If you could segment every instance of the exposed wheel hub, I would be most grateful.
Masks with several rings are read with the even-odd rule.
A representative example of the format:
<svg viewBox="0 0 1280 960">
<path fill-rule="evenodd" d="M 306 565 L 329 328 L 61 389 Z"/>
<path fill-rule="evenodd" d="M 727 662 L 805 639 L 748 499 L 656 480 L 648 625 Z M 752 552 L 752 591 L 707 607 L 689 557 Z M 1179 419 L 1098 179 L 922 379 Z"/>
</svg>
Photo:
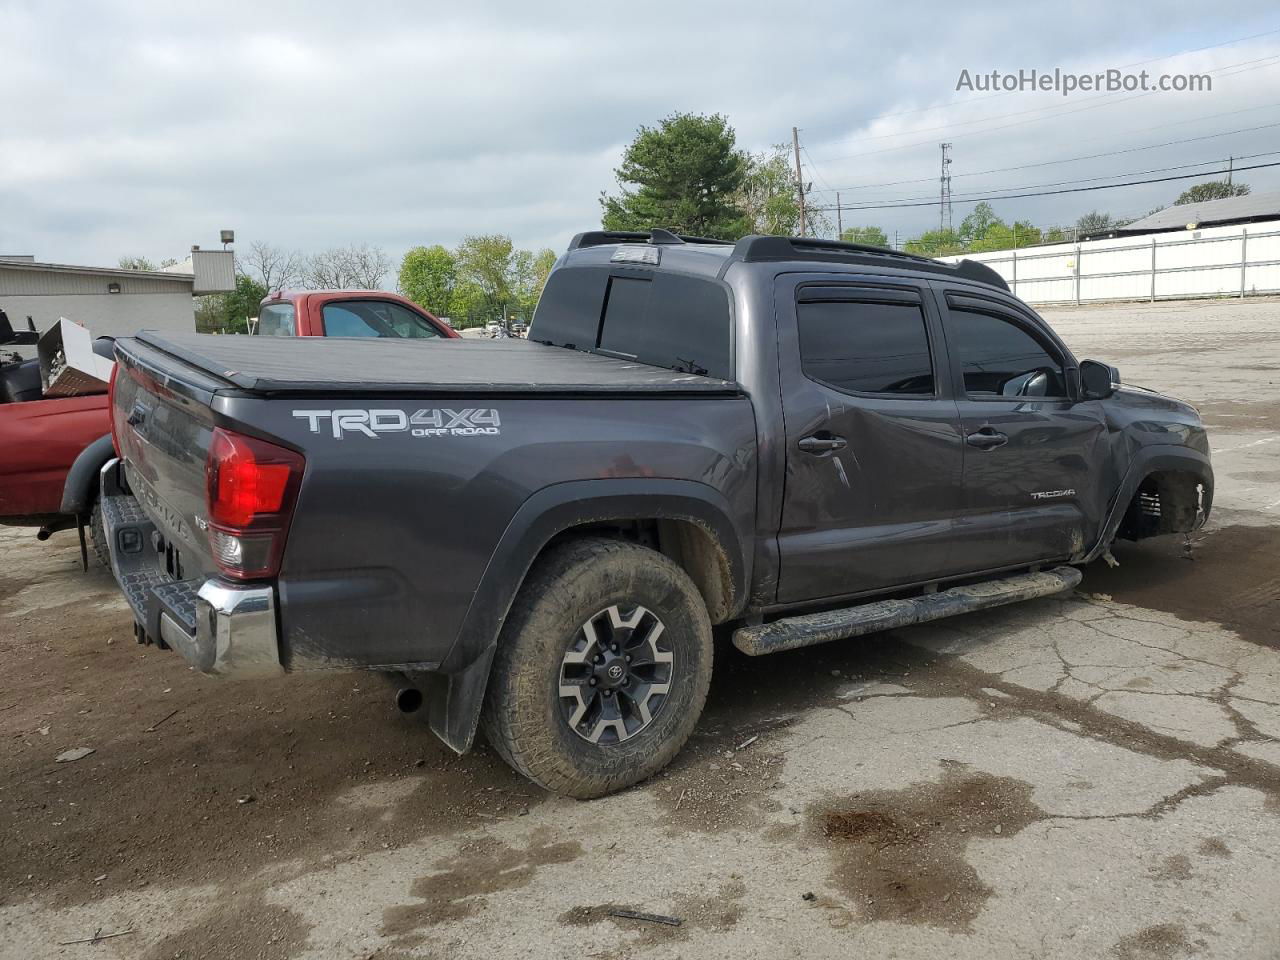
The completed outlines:
<svg viewBox="0 0 1280 960">
<path fill-rule="evenodd" d="M 593 743 L 615 743 L 625 741 L 647 727 L 664 705 L 672 681 L 673 655 L 663 638 L 664 626 L 654 613 L 641 606 L 628 609 L 613 605 L 591 617 L 574 636 L 563 658 L 559 680 L 559 694 L 562 716 L 576 734 Z"/>
</svg>

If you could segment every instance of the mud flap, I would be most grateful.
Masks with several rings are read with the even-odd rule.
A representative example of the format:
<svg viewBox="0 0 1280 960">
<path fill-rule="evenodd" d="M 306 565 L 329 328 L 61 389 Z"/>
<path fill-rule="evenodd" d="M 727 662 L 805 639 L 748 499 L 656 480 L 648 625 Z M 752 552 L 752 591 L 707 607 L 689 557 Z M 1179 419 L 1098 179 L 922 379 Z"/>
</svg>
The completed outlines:
<svg viewBox="0 0 1280 960">
<path fill-rule="evenodd" d="M 472 746 L 478 727 L 491 665 L 496 649 L 496 644 L 491 644 L 475 659 L 460 671 L 453 673 L 406 674 L 410 680 L 423 690 L 427 705 L 427 721 L 433 731 L 447 745 L 459 754 L 466 753 Z"/>
</svg>

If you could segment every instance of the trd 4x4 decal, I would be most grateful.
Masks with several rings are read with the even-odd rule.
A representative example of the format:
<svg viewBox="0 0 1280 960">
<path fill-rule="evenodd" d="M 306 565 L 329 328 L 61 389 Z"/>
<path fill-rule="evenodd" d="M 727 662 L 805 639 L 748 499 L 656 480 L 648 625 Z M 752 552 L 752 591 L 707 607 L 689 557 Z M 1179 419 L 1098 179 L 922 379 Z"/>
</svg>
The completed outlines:
<svg viewBox="0 0 1280 960">
<path fill-rule="evenodd" d="M 348 434 L 357 433 L 375 439 L 380 435 L 408 432 L 415 437 L 458 436 L 495 436 L 500 434 L 500 415 L 495 408 L 470 408 L 459 410 L 444 408 L 418 409 L 411 414 L 399 409 L 292 410 L 293 417 L 307 420 L 310 433 L 330 432 L 335 439 L 341 439 Z"/>
</svg>

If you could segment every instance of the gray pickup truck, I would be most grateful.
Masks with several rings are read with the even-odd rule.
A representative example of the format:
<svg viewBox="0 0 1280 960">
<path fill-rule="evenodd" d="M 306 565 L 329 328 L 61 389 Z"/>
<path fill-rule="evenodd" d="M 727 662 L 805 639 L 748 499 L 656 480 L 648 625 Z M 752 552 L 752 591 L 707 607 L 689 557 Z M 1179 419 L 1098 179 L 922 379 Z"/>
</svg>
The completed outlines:
<svg viewBox="0 0 1280 960">
<path fill-rule="evenodd" d="M 1070 589 L 1114 540 L 1193 530 L 1208 516 L 1214 486 L 1205 431 L 1193 407 L 1147 390 L 1120 386 L 1114 367 L 1081 360 L 988 268 L 833 242 L 754 236 L 730 245 L 656 230 L 651 234 L 581 233 L 551 273 L 526 342 L 274 340 L 151 333 L 119 340 L 111 409 L 117 459 L 103 469 L 103 511 L 113 570 L 134 611 L 139 639 L 175 649 L 200 671 L 252 677 L 308 669 L 369 669 L 394 676 L 402 710 L 420 712 L 449 747 L 465 752 L 480 731 L 513 766 L 551 791 L 597 797 L 652 775 L 677 753 L 698 720 L 712 675 L 713 627 L 720 626 L 743 653 L 761 655 Z"/>
</svg>

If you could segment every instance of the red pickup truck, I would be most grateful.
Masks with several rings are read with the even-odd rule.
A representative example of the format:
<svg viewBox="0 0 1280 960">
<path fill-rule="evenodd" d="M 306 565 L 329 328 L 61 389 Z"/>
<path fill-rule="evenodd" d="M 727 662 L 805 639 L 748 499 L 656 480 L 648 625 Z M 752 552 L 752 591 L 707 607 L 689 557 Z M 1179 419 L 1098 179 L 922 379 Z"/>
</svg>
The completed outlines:
<svg viewBox="0 0 1280 960">
<path fill-rule="evenodd" d="M 38 527 L 41 541 L 60 530 L 89 527 L 92 549 L 105 566 L 107 558 L 97 507 L 99 470 L 113 455 L 106 393 L 40 400 L 40 377 L 36 360 L 0 364 L 0 525 Z M 340 291 L 277 291 L 261 301 L 257 335 L 402 338 L 459 337 L 452 328 L 404 297 L 383 291 L 348 290 Z M 28 343 L 27 334 L 14 334 L 6 318 L 0 325 L 0 343 Z"/>
</svg>

